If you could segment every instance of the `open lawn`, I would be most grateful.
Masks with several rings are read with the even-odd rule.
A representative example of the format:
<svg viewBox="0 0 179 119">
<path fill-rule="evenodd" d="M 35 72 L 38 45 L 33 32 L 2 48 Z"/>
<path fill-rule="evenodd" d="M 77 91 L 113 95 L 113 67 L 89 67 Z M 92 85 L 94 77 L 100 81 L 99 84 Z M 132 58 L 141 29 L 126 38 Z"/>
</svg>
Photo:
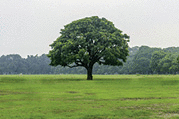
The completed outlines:
<svg viewBox="0 0 179 119">
<path fill-rule="evenodd" d="M 129 119 L 136 118 L 140 119 L 157 118 L 179 118 L 179 75 L 94 75 L 94 80 L 90 81 L 86 81 L 86 75 L 0 75 L 0 119 L 17 119 L 61 119 L 65 118 L 94 119 L 92 118 L 101 119 L 108 119 L 114 118 Z"/>
</svg>

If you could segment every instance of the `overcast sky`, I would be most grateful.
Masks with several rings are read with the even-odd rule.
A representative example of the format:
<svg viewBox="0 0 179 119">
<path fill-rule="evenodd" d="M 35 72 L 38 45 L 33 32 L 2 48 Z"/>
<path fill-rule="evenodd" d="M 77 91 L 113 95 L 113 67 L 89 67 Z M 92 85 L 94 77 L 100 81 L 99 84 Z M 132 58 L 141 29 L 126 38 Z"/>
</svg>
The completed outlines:
<svg viewBox="0 0 179 119">
<path fill-rule="evenodd" d="M 129 47 L 145 45 L 152 47 L 159 47 L 163 48 L 168 47 L 179 47 L 179 0 L 0 0 L 0 56 L 10 54 L 19 54 L 23 57 L 27 57 L 27 55 L 40 55 L 44 53 L 48 53 L 50 49 L 49 44 L 53 43 L 59 35 L 60 29 L 63 29 L 65 25 L 72 22 L 72 21 L 87 17 L 95 16 L 104 17 L 110 21 L 112 21 L 116 27 L 122 31 L 130 36 Z"/>
</svg>

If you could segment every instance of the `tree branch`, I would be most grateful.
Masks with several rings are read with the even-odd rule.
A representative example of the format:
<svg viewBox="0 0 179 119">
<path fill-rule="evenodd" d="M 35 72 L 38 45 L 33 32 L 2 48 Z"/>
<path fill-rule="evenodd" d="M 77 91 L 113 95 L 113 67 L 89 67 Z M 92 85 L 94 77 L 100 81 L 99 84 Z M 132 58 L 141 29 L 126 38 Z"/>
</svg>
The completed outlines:
<svg viewBox="0 0 179 119">
<path fill-rule="evenodd" d="M 72 66 L 68 65 L 66 65 L 70 68 L 74 68 L 75 67 L 82 66 L 84 65 L 77 64 Z"/>
<path fill-rule="evenodd" d="M 79 61 L 75 61 L 75 65 L 71 66 L 72 65 L 66 65 L 70 68 L 77 67 L 79 66 L 82 66 L 86 68 L 87 66 L 83 61 L 82 63 L 81 59 L 76 59 Z"/>
<path fill-rule="evenodd" d="M 105 49 L 104 47 L 103 49 L 99 51 L 98 49 L 94 54 L 93 54 L 91 59 L 93 60 L 91 61 L 95 61 L 95 62 L 99 60 L 102 56 L 98 56 L 100 55 L 101 55 L 101 54 Z M 97 54 L 98 54 L 98 55 L 97 56 Z"/>
<path fill-rule="evenodd" d="M 106 62 L 99 61 L 99 64 L 104 64 Z"/>
</svg>

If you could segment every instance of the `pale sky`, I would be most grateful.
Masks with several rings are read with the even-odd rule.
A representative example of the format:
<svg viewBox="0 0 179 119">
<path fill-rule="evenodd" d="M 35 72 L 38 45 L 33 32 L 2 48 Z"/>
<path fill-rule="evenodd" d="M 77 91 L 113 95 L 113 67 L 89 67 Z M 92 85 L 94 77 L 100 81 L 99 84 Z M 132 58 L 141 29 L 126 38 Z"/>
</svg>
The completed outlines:
<svg viewBox="0 0 179 119">
<path fill-rule="evenodd" d="M 0 0 L 0 56 L 10 54 L 19 54 L 23 57 L 27 57 L 27 55 L 40 55 L 44 53 L 48 53 L 50 49 L 49 45 L 54 42 L 59 35 L 60 29 L 64 29 L 64 25 L 71 23 L 72 21 L 87 17 L 95 16 L 104 17 L 110 21 L 114 23 L 115 27 L 121 30 L 130 36 L 129 47 L 145 45 L 152 47 L 159 47 L 163 48 L 170 47 L 179 47 L 179 0 Z"/>
</svg>

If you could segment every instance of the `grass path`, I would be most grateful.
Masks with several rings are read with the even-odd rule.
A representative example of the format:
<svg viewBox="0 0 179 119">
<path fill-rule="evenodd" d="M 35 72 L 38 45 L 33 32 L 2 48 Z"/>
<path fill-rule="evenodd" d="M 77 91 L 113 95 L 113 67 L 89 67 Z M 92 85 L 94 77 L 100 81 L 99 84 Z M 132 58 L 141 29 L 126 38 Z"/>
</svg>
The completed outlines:
<svg viewBox="0 0 179 119">
<path fill-rule="evenodd" d="M 137 118 L 141 119 L 156 118 L 179 118 L 179 75 L 110 75 L 94 75 L 94 80 L 90 81 L 86 81 L 86 75 L 0 75 L 0 118 L 5 119 L 13 118 L 24 119 L 61 119 L 69 118 L 90 119 L 94 118 L 99 119 L 113 118 L 130 119 Z"/>
</svg>

